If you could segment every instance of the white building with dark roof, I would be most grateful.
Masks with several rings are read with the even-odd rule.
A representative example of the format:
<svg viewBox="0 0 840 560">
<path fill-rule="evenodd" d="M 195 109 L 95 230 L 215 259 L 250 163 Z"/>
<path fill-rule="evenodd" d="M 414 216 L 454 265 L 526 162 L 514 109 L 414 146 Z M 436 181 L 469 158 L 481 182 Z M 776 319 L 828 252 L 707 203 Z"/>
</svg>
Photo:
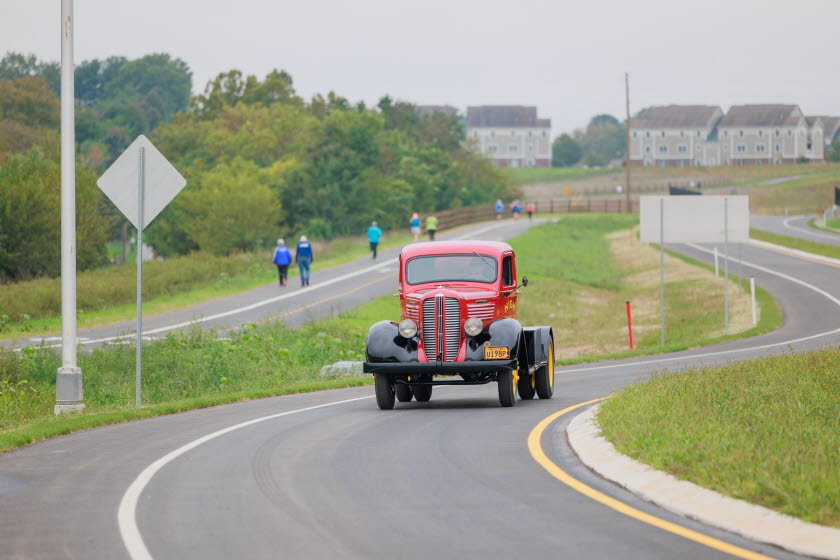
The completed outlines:
<svg viewBox="0 0 840 560">
<path fill-rule="evenodd" d="M 478 151 L 486 155 L 497 167 L 551 167 L 551 119 L 539 119 L 537 113 L 537 108 L 532 106 L 473 106 L 467 108 L 466 123 L 466 134 L 468 142 Z"/>
<path fill-rule="evenodd" d="M 631 165 L 640 166 L 677 167 L 720 165 L 719 151 L 715 139 L 716 126 L 723 116 L 720 106 L 690 105 L 651 106 L 642 117 L 631 119 L 630 158 Z"/>
<path fill-rule="evenodd" d="M 822 161 L 824 147 L 822 122 L 818 116 L 809 121 L 797 105 L 776 104 L 734 105 L 719 123 L 718 132 L 722 161 L 724 165 L 742 165 L 772 163 L 792 163 L 803 158 Z"/>
</svg>

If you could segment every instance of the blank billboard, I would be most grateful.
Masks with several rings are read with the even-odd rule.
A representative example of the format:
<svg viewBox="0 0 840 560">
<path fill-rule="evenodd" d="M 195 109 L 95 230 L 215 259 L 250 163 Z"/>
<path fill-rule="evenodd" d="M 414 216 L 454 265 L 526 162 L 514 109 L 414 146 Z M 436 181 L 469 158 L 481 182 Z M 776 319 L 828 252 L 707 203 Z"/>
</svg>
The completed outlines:
<svg viewBox="0 0 840 560">
<path fill-rule="evenodd" d="M 749 241 L 749 197 L 744 195 L 720 196 L 702 196 L 640 196 L 640 241 L 651 243 L 660 243 L 661 228 L 665 243 L 722 243 L 726 240 L 733 243 L 741 243 Z M 660 208 L 662 208 L 662 221 L 660 221 Z"/>
</svg>

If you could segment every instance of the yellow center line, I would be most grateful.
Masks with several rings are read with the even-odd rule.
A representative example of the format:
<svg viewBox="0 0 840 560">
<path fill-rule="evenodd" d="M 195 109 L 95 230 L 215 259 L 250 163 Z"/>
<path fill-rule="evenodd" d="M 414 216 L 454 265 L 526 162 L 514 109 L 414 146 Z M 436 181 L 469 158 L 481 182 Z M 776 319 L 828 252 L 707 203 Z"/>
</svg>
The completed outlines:
<svg viewBox="0 0 840 560">
<path fill-rule="evenodd" d="M 529 450 L 535 461 L 554 477 L 573 489 L 598 502 L 609 507 L 618 512 L 671 533 L 737 557 L 749 560 L 773 560 L 772 558 L 758 553 L 741 548 L 646 513 L 602 493 L 572 477 L 547 457 L 541 446 L 541 437 L 547 427 L 559 417 L 569 412 L 584 406 L 604 400 L 610 397 L 602 397 L 571 406 L 552 414 L 537 424 L 529 434 L 527 442 Z"/>
<path fill-rule="evenodd" d="M 780 249 L 767 247 L 762 245 L 747 243 L 756 248 L 757 248 L 800 259 L 815 263 L 837 268 L 840 268 L 840 265 L 828 262 L 824 260 L 812 258 Z"/>
</svg>

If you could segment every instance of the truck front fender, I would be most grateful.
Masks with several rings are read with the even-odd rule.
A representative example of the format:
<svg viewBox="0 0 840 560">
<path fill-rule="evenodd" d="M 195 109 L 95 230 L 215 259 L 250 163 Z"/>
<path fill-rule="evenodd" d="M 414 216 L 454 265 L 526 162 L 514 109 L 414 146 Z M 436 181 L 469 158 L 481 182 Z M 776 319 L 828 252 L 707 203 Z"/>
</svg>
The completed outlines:
<svg viewBox="0 0 840 560">
<path fill-rule="evenodd" d="M 366 361 L 382 363 L 395 362 L 418 362 L 418 337 L 407 339 L 400 335 L 398 324 L 390 321 L 380 321 L 370 327 L 366 341 Z"/>
</svg>

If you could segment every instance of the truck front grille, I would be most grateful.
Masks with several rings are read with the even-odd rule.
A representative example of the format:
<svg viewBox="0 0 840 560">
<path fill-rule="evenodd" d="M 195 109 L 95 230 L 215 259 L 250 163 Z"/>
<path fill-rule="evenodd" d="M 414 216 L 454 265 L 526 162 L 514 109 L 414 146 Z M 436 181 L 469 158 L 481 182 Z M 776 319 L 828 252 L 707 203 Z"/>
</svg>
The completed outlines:
<svg viewBox="0 0 840 560">
<path fill-rule="evenodd" d="M 437 361 L 440 353 L 443 361 L 455 361 L 460 345 L 460 335 L 461 331 L 460 310 L 458 299 L 437 296 L 424 300 L 423 307 L 422 335 L 426 356 L 429 361 Z"/>
</svg>

